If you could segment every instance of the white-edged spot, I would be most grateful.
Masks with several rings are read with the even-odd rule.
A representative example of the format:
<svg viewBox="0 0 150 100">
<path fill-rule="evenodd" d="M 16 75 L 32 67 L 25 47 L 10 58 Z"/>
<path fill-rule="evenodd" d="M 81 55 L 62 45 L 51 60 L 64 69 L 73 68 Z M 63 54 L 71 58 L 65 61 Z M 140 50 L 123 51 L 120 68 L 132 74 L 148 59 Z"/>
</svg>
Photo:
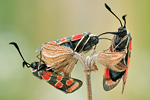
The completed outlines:
<svg viewBox="0 0 150 100">
<path fill-rule="evenodd" d="M 73 82 L 73 80 L 67 80 L 66 83 L 67 86 L 70 86 Z"/>
<path fill-rule="evenodd" d="M 63 84 L 62 82 L 58 82 L 54 85 L 58 88 L 60 88 L 64 85 Z"/>
<path fill-rule="evenodd" d="M 42 75 L 42 79 L 46 80 L 47 81 L 48 81 L 52 78 L 50 76 L 46 75 Z"/>
<path fill-rule="evenodd" d="M 75 84 L 68 89 L 67 90 L 68 92 L 72 92 L 73 91 L 78 87 L 79 83 L 77 81 Z"/>
<path fill-rule="evenodd" d="M 57 77 L 57 81 L 61 81 L 63 77 L 64 76 L 58 75 Z"/>
</svg>

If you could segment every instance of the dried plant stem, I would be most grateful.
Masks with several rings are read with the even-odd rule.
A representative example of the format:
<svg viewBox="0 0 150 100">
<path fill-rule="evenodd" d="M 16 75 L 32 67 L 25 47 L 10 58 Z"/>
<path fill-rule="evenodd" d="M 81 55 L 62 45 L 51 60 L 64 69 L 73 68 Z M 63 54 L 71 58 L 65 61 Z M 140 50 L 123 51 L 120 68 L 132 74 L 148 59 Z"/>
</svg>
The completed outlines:
<svg viewBox="0 0 150 100">
<path fill-rule="evenodd" d="M 85 74 L 86 74 L 86 78 L 87 88 L 87 92 L 88 100 L 92 100 L 92 92 L 91 79 L 91 73 L 92 69 L 93 59 L 97 56 L 93 54 L 95 53 L 95 51 L 94 49 L 89 57 L 88 55 L 85 59 L 84 53 L 82 56 L 75 52 L 76 57 L 77 57 L 83 66 Z"/>
<path fill-rule="evenodd" d="M 91 70 L 92 66 L 92 63 L 91 65 L 92 61 L 91 56 L 93 55 L 89 56 L 87 56 L 85 62 L 85 70 L 86 78 L 87 90 L 88 100 L 92 100 L 92 92 L 91 79 L 91 74 L 92 68 Z"/>
<path fill-rule="evenodd" d="M 88 100 L 92 100 L 92 93 L 91 80 L 91 71 L 89 70 L 88 72 L 84 72 L 86 73 L 86 77 L 87 89 Z"/>
</svg>

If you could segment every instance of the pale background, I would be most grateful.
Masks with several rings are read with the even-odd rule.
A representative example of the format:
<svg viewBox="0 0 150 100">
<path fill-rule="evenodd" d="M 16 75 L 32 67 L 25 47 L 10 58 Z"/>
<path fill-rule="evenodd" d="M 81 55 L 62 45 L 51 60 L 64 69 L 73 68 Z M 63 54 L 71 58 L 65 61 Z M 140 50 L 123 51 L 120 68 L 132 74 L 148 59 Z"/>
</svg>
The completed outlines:
<svg viewBox="0 0 150 100">
<path fill-rule="evenodd" d="M 109 13 L 104 6 L 104 3 L 107 3 L 117 15 L 121 18 L 123 14 L 127 14 L 127 28 L 130 32 L 133 38 L 132 45 L 132 50 L 131 61 L 126 85 L 125 89 L 124 94 L 121 94 L 122 80 L 116 88 L 111 91 L 107 92 L 103 90 L 102 83 L 104 68 L 102 65 L 98 64 L 99 71 L 92 73 L 92 82 L 93 100 L 150 100 L 150 73 L 149 75 L 150 67 L 150 25 L 150 0 L 0 0 L 0 100 L 87 100 L 87 96 L 85 75 L 82 67 L 80 63 L 77 64 L 72 74 L 72 76 L 79 79 L 83 81 L 83 86 L 77 91 L 71 94 L 66 94 L 54 88 L 45 82 L 38 79 L 32 75 L 30 70 L 26 68 L 22 69 L 22 60 L 14 47 L 7 44 L 12 41 L 17 42 L 26 60 L 29 62 L 37 61 L 36 55 L 39 54 L 35 50 L 40 47 L 43 43 L 61 38 L 75 34 L 79 34 L 83 32 L 91 32 L 97 35 L 103 32 L 110 31 L 116 31 L 120 25 L 117 19 Z M 109 41 L 102 40 L 98 45 L 97 51 L 107 49 L 110 43 Z"/>
</svg>

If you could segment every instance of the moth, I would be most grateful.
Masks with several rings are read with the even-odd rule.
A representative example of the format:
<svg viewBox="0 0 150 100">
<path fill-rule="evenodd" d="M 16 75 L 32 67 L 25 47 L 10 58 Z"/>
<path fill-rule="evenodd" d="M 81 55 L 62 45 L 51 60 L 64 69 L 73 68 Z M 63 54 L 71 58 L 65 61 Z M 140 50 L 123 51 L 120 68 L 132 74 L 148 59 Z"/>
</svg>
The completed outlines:
<svg viewBox="0 0 150 100">
<path fill-rule="evenodd" d="M 25 60 L 21 53 L 19 48 L 17 44 L 18 43 L 12 42 L 11 42 L 8 44 L 14 45 L 18 51 L 20 55 L 23 60 L 23 67 L 26 66 L 27 68 L 31 68 L 32 74 L 42 80 L 45 80 L 46 81 L 51 85 L 57 89 L 60 90 L 65 93 L 71 93 L 79 89 L 82 85 L 83 84 L 82 81 L 71 77 L 67 77 L 61 74 L 54 72 L 51 68 L 50 70 L 46 70 L 47 66 L 44 62 L 40 62 L 39 60 L 39 62 L 35 61 L 30 64 L 27 62 Z"/>
<path fill-rule="evenodd" d="M 122 18 L 124 21 L 124 27 L 122 24 L 121 20 L 118 18 L 107 4 L 105 4 L 105 6 L 119 21 L 121 25 L 121 26 L 118 30 L 118 32 L 106 32 L 101 34 L 101 35 L 108 34 L 113 34 L 114 36 L 111 43 L 110 49 L 106 51 L 102 52 L 99 53 L 97 57 L 97 61 L 103 65 L 105 66 L 104 72 L 103 83 L 104 90 L 108 91 L 116 87 L 122 77 L 123 81 L 122 93 L 123 93 L 127 77 L 128 69 L 130 60 L 131 52 L 131 44 L 132 38 L 129 32 L 126 28 L 126 18 L 125 20 L 126 15 L 123 15 Z"/>
</svg>

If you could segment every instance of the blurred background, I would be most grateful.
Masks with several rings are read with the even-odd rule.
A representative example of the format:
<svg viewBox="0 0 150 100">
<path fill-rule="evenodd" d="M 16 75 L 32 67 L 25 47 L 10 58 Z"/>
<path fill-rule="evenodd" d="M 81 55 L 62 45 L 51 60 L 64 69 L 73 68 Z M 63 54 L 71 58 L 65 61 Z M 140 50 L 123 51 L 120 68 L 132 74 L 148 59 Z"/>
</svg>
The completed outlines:
<svg viewBox="0 0 150 100">
<path fill-rule="evenodd" d="M 103 90 L 102 82 L 104 70 L 103 66 L 97 63 L 99 70 L 96 72 L 92 72 L 92 82 L 93 100 L 150 100 L 150 72 L 149 74 L 150 68 L 150 29 L 148 29 L 150 25 L 150 1 L 148 0 L 81 0 L 0 0 L 0 100 L 67 100 L 87 100 L 87 95 L 85 75 L 83 68 L 79 61 L 76 66 L 71 76 L 79 79 L 83 81 L 83 86 L 77 91 L 71 94 L 66 94 L 54 88 L 47 83 L 38 79 L 32 75 L 30 69 L 26 68 L 22 69 L 22 60 L 15 48 L 7 43 L 14 41 L 17 42 L 26 60 L 30 63 L 34 61 L 38 61 L 36 55 L 40 52 L 35 52 L 43 43 L 54 40 L 64 37 L 85 32 L 90 32 L 96 35 L 98 35 L 103 32 L 110 31 L 117 31 L 118 27 L 120 27 L 119 21 L 104 7 L 104 3 L 107 3 L 120 19 L 124 14 L 127 14 L 127 28 L 132 36 L 132 52 L 130 66 L 127 80 L 125 88 L 124 94 L 121 94 L 122 86 L 122 80 L 117 87 L 112 90 L 108 92 Z M 110 46 L 110 42 L 106 40 L 101 40 L 98 46 L 97 51 L 105 50 Z M 112 37 L 111 35 L 107 35 L 104 37 Z"/>
</svg>

